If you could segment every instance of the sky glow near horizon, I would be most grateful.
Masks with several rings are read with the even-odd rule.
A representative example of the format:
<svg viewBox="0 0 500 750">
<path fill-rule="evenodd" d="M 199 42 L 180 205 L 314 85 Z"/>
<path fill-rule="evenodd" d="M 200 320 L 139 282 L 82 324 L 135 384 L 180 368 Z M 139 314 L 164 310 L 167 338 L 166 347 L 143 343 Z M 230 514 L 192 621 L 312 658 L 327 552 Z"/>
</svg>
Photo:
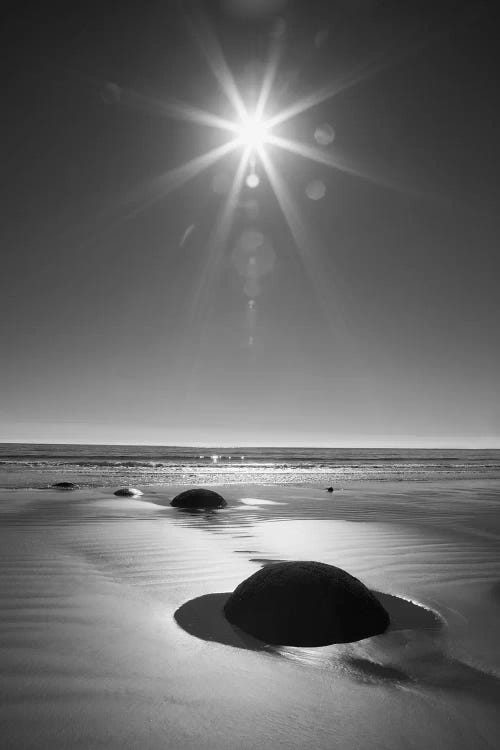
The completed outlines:
<svg viewBox="0 0 500 750">
<path fill-rule="evenodd" d="M 312 17 L 283 2 L 281 16 L 243 19 L 227 13 L 228 3 L 198 3 L 201 12 L 185 17 L 174 3 L 153 4 L 149 14 L 127 9 L 121 29 L 115 29 L 111 5 L 104 4 L 96 26 L 90 9 L 48 19 L 42 33 L 34 20 L 17 73 L 5 183 L 10 185 L 2 236 L 6 254 L 0 286 L 0 333 L 4 366 L 0 375 L 0 441 L 152 444 L 500 447 L 500 353 L 494 342 L 500 323 L 497 288 L 499 219 L 495 123 L 499 96 L 484 72 L 492 69 L 494 33 L 490 18 L 479 16 L 473 31 L 458 17 L 415 2 L 408 16 L 394 3 L 386 19 L 376 2 L 361 3 L 358 13 L 316 0 Z M 50 49 L 53 61 L 35 77 L 33 63 Z M 102 77 L 103 69 L 115 70 L 116 82 Z M 89 29 L 68 48 L 79 26 Z"/>
</svg>

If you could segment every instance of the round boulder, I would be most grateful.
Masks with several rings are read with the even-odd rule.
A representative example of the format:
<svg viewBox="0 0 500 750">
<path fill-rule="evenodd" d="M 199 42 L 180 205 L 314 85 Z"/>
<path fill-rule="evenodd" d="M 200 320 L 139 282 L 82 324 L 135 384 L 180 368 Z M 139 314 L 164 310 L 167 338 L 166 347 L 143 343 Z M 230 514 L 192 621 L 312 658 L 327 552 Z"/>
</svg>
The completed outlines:
<svg viewBox="0 0 500 750">
<path fill-rule="evenodd" d="M 390 624 L 389 615 L 373 593 L 359 580 L 338 567 L 314 561 L 296 561 L 267 565 L 242 582 L 228 599 L 224 607 L 224 611 L 227 621 L 268 644 L 298 646 L 322 646 L 334 643 L 348 643 L 383 633 Z"/>
<path fill-rule="evenodd" d="M 113 493 L 116 496 L 124 496 L 128 497 L 135 496 L 141 496 L 143 493 L 139 490 L 134 488 L 126 487 L 124 488 L 120 488 Z"/>
<path fill-rule="evenodd" d="M 218 508 L 225 507 L 227 503 L 222 496 L 215 492 L 207 489 L 200 488 L 198 489 L 191 489 L 183 492 L 178 495 L 170 502 L 173 507 L 192 509 L 199 508 Z"/>
<path fill-rule="evenodd" d="M 55 488 L 65 490 L 69 490 L 78 489 L 78 485 L 72 482 L 64 481 L 53 484 L 52 487 Z"/>
</svg>

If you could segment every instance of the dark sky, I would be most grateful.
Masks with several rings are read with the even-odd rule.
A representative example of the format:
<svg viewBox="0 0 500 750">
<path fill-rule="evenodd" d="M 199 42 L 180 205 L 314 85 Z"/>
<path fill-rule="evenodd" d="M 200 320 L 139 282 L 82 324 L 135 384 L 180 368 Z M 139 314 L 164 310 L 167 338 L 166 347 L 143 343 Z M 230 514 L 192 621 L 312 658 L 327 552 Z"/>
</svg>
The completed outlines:
<svg viewBox="0 0 500 750">
<path fill-rule="evenodd" d="M 494 3 L 258 0 L 262 13 L 247 15 L 244 0 L 197 2 L 154 1 L 142 3 L 12 3 L 3 24 L 2 199 L 0 298 L 0 441 L 194 444 L 409 445 L 500 446 L 499 249 L 500 227 L 498 37 Z M 258 160 L 256 169 L 262 180 L 256 190 L 243 186 L 226 243 L 211 240 L 225 198 L 220 189 L 234 174 L 241 154 L 238 150 L 176 189 L 160 196 L 155 188 L 168 173 L 229 139 L 229 133 L 169 116 L 161 107 L 175 99 L 231 119 L 237 119 L 201 52 L 193 29 L 209 28 L 219 42 L 244 100 L 249 101 L 273 39 L 279 38 L 282 58 L 267 108 L 272 115 L 314 91 L 372 66 L 372 74 L 279 127 L 279 134 L 317 148 L 314 129 L 327 122 L 335 129 L 335 143 L 321 147 L 371 178 L 360 178 L 268 145 L 264 147 L 294 202 L 291 228 Z M 248 257 L 241 249 L 249 232 L 260 232 L 266 243 L 257 260 L 261 276 L 249 283 Z M 321 200 L 310 200 L 305 189 L 316 179 L 327 189 Z M 300 248 L 293 232 L 301 226 Z"/>
</svg>

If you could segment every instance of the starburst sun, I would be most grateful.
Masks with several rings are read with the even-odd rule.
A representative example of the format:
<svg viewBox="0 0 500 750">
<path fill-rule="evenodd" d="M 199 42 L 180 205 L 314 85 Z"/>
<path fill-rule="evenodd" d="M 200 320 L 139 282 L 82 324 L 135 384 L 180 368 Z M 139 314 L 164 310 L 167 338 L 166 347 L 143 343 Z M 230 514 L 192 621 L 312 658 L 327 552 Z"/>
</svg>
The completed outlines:
<svg viewBox="0 0 500 750">
<path fill-rule="evenodd" d="M 257 151 L 263 147 L 269 135 L 269 127 L 266 121 L 257 115 L 245 117 L 237 127 L 237 136 L 241 145 L 251 150 L 252 152 Z"/>
<path fill-rule="evenodd" d="M 278 111 L 272 111 L 272 94 L 278 72 L 281 49 L 278 42 L 272 46 L 255 105 L 250 108 L 246 105 L 217 40 L 207 25 L 193 33 L 219 86 L 231 106 L 232 118 L 228 119 L 189 104 L 171 100 L 154 100 L 131 91 L 124 92 L 129 104 L 154 109 L 164 116 L 218 130 L 229 137 L 221 144 L 158 177 L 133 196 L 134 213 L 182 186 L 233 152 L 240 150 L 240 157 L 218 215 L 214 217 L 213 228 L 205 248 L 205 269 L 194 293 L 193 309 L 201 308 L 202 289 L 210 284 L 216 268 L 221 265 L 226 246 L 231 234 L 241 191 L 246 187 L 252 190 L 259 188 L 265 179 L 274 194 L 288 226 L 305 271 L 327 307 L 331 296 L 319 258 L 324 254 L 314 236 L 301 217 L 301 211 L 287 183 L 274 163 L 273 151 L 281 149 L 295 156 L 392 188 L 402 188 L 362 169 L 330 146 L 334 138 L 334 130 L 327 122 L 313 130 L 315 143 L 306 143 L 278 134 L 277 129 L 376 72 L 384 66 L 371 64 L 359 67 L 341 80 L 334 80 L 301 99 Z M 311 200 L 321 200 L 327 191 L 321 179 L 307 185 L 305 193 Z"/>
</svg>

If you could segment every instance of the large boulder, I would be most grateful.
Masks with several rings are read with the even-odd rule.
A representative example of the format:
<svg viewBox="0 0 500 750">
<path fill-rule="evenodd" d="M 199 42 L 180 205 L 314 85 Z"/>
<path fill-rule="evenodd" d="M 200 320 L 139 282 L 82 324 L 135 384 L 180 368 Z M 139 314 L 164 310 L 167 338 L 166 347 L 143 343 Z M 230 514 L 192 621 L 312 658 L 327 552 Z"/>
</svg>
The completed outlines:
<svg viewBox="0 0 500 750">
<path fill-rule="evenodd" d="M 143 494 L 140 490 L 134 488 L 128 487 L 123 487 L 125 488 L 120 488 L 116 490 L 113 494 L 116 496 L 123 496 L 127 497 L 140 496 Z"/>
<path fill-rule="evenodd" d="M 178 495 L 171 501 L 171 505 L 175 507 L 191 509 L 200 508 L 216 508 L 225 507 L 227 503 L 222 496 L 215 492 L 204 488 L 192 489 L 183 492 Z"/>
<path fill-rule="evenodd" d="M 271 563 L 242 582 L 228 599 L 224 607 L 224 613 L 229 622 L 257 638 L 271 644 L 297 646 L 322 646 L 334 643 L 352 642 L 383 633 L 390 624 L 389 615 L 379 601 L 363 583 L 340 568 L 319 562 L 306 561 Z"/>
</svg>

